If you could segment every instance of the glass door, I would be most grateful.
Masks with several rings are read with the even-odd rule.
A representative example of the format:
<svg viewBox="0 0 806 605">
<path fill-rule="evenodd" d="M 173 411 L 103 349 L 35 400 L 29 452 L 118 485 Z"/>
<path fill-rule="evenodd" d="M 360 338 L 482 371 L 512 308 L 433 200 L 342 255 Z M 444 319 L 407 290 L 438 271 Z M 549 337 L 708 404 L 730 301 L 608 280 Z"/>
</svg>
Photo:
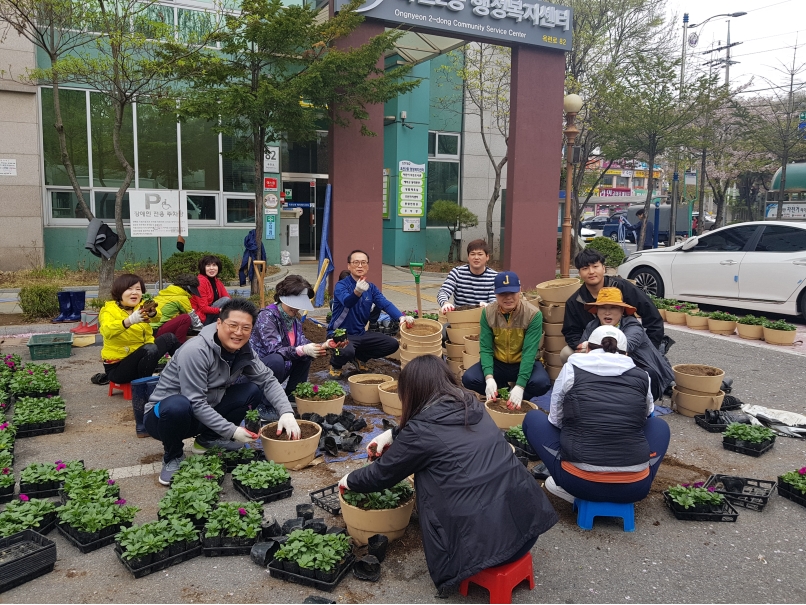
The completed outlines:
<svg viewBox="0 0 806 605">
<path fill-rule="evenodd" d="M 319 241 L 321 236 L 321 223 L 324 194 L 318 195 L 317 180 L 312 174 L 310 178 L 284 178 L 283 183 L 287 208 L 299 208 L 303 211 L 299 221 L 299 254 L 301 260 L 317 259 Z"/>
</svg>

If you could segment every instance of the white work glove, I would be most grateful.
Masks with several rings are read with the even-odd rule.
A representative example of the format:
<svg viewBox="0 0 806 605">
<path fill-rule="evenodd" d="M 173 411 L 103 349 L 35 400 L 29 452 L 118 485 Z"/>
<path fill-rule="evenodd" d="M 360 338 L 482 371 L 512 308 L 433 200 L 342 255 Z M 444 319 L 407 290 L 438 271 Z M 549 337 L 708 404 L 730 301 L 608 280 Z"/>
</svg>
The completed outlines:
<svg viewBox="0 0 806 605">
<path fill-rule="evenodd" d="M 363 278 L 361 278 L 361 279 L 357 281 L 355 289 L 356 292 L 360 292 L 362 294 L 367 291 L 368 291 L 370 284 Z"/>
<path fill-rule="evenodd" d="M 325 349 L 332 349 L 337 348 L 337 343 L 332 339 L 327 339 L 321 346 Z"/>
<path fill-rule="evenodd" d="M 479 307 L 486 307 L 489 303 L 485 301 L 481 301 L 480 303 L 479 301 Z"/>
<path fill-rule="evenodd" d="M 485 394 L 488 401 L 496 399 L 497 395 L 497 383 L 493 377 L 488 377 L 485 381 L 486 383 Z"/>
<path fill-rule="evenodd" d="M 129 325 L 133 325 L 145 321 L 143 314 L 140 309 L 136 309 L 138 310 L 133 311 L 131 315 L 128 316 Z"/>
<path fill-rule="evenodd" d="M 303 354 L 313 358 L 317 358 L 323 356 L 326 352 L 323 346 L 319 344 L 315 343 L 308 343 L 301 347 Z"/>
<path fill-rule="evenodd" d="M 414 325 L 415 319 L 414 317 L 406 315 L 404 315 L 399 318 L 399 323 L 401 324 L 405 323 L 407 327 L 410 327 Z"/>
<path fill-rule="evenodd" d="M 441 307 L 441 312 L 443 315 L 447 313 L 448 312 L 456 310 L 455 309 L 455 307 L 452 303 L 448 302 Z"/>
<path fill-rule="evenodd" d="M 300 438 L 300 429 L 292 413 L 285 413 L 280 416 L 277 428 L 277 433 L 278 437 L 285 429 L 286 433 L 290 435 L 292 440 L 296 440 Z"/>
<path fill-rule="evenodd" d="M 523 397 L 524 392 L 524 388 L 519 386 L 514 386 L 510 391 L 509 399 L 506 406 L 510 409 L 520 409 Z"/>
<path fill-rule="evenodd" d="M 575 352 L 580 353 L 587 353 L 588 351 L 588 341 L 584 341 L 586 342 L 579 343 L 576 348 Z"/>
<path fill-rule="evenodd" d="M 391 428 L 376 437 L 368 444 L 366 451 L 369 459 L 372 460 L 379 458 L 391 445 L 393 441 L 393 436 Z"/>
<path fill-rule="evenodd" d="M 237 427 L 233 436 L 232 439 L 238 442 L 243 443 L 251 443 L 255 442 L 258 438 L 251 436 L 255 434 L 242 427 Z"/>
<path fill-rule="evenodd" d="M 338 484 L 339 492 L 343 495 L 345 491 L 348 491 L 349 489 L 347 482 L 348 477 L 350 473 L 346 473 L 340 480 Z"/>
</svg>

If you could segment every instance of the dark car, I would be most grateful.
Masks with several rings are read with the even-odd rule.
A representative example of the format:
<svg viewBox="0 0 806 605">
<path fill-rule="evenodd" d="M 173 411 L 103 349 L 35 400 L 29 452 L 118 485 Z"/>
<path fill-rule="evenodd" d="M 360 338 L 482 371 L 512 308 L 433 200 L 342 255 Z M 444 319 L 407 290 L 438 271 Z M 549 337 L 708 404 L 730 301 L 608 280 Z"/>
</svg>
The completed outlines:
<svg viewBox="0 0 806 605">
<path fill-rule="evenodd" d="M 610 216 L 596 216 L 588 219 L 583 220 L 581 223 L 582 227 L 595 230 L 599 230 L 603 229 L 605 224 L 607 224 L 610 220 Z"/>
</svg>

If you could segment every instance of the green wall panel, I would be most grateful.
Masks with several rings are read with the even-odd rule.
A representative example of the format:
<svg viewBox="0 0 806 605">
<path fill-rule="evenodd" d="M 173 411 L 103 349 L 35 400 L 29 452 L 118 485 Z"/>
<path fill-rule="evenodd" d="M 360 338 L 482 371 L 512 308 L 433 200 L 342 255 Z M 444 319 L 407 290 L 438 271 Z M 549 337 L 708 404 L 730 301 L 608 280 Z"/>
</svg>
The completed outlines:
<svg viewBox="0 0 806 605">
<path fill-rule="evenodd" d="M 447 261 L 450 247 L 450 235 L 447 228 L 430 228 L 425 231 L 426 235 L 426 255 L 430 262 Z"/>
</svg>

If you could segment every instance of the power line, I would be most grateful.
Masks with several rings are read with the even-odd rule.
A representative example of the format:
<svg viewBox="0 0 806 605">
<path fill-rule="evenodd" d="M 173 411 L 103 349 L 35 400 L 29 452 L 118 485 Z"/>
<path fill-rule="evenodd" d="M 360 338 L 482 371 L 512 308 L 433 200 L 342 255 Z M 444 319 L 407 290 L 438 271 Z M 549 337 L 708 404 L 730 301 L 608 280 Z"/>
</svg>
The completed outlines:
<svg viewBox="0 0 806 605">
<path fill-rule="evenodd" d="M 774 37 L 780 37 L 788 35 L 800 33 L 806 30 L 797 30 L 793 31 L 779 34 L 775 34 L 761 37 L 748 39 L 743 41 L 745 43 L 753 42 L 754 41 L 766 39 Z"/>
<path fill-rule="evenodd" d="M 782 0 L 782 1 L 772 4 L 766 6 L 760 7 L 746 11 L 749 13 L 768 8 L 782 4 L 787 3 L 793 1 L 791 0 Z"/>
</svg>

